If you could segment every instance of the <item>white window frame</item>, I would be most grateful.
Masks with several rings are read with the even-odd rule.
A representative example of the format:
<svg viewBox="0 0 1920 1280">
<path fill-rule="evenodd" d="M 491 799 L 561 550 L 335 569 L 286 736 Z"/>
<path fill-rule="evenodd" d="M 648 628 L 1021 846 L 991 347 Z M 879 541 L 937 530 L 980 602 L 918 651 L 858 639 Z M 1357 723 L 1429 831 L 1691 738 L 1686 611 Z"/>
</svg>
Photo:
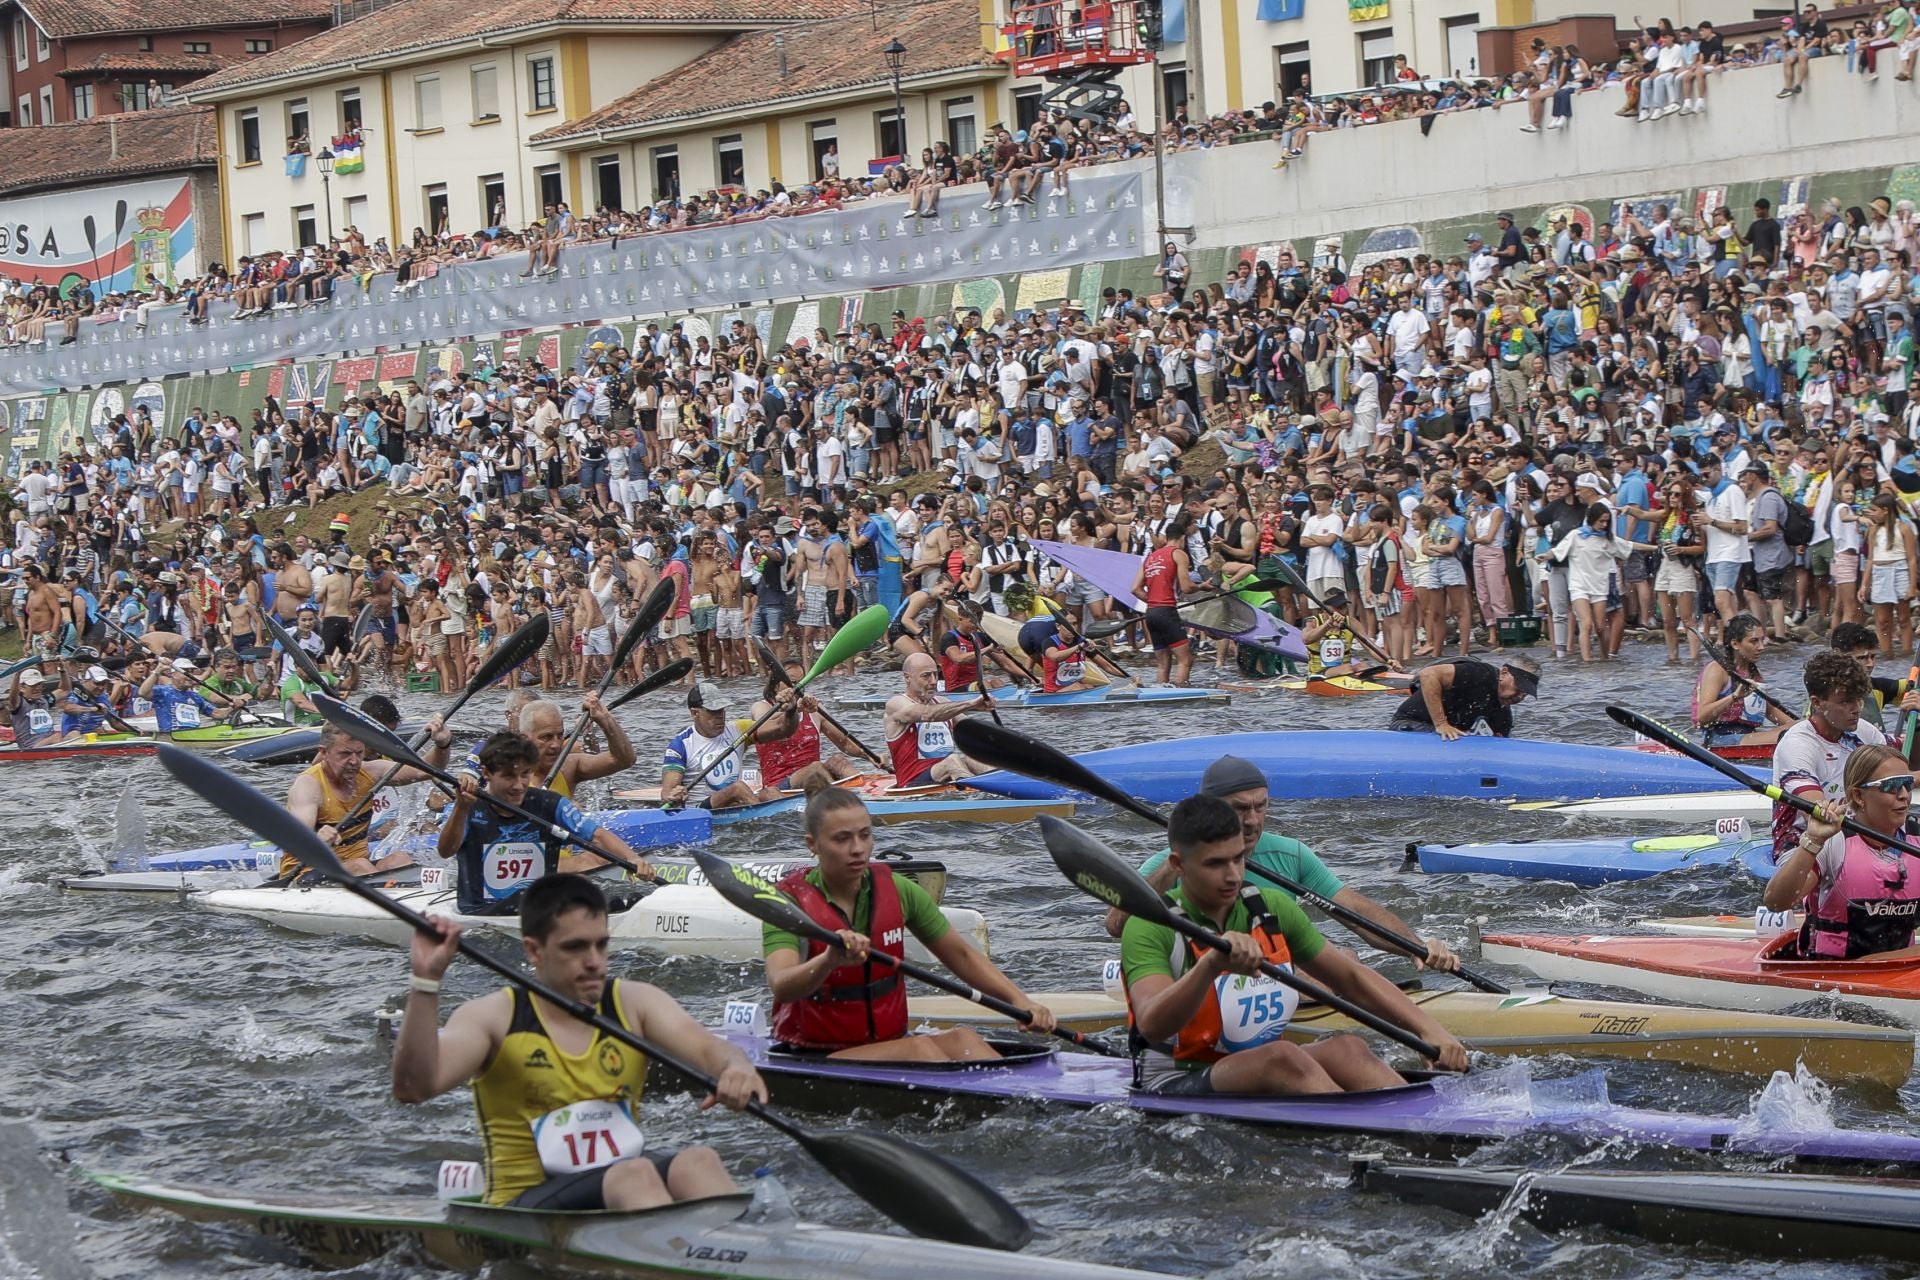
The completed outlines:
<svg viewBox="0 0 1920 1280">
<path fill-rule="evenodd" d="M 29 68 L 29 58 L 27 36 L 27 23 L 24 15 L 16 15 L 13 23 L 14 69 L 23 71 Z"/>
<path fill-rule="evenodd" d="M 34 30 L 35 50 L 35 57 L 37 62 L 46 62 L 51 56 L 51 44 L 44 31 L 36 25 Z"/>
<path fill-rule="evenodd" d="M 436 74 L 416 76 L 413 83 L 415 123 L 418 130 L 435 130 L 443 128 L 441 82 L 440 76 Z"/>
<path fill-rule="evenodd" d="M 262 163 L 264 159 L 264 143 L 260 131 L 258 109 L 248 108 L 235 114 L 236 130 L 235 149 L 238 163 L 245 165 Z M 253 127 L 255 156 L 249 158 L 247 154 L 247 127 L 250 123 Z"/>
<path fill-rule="evenodd" d="M 714 140 L 715 184 L 718 188 L 736 185 L 725 181 L 726 157 L 731 153 L 738 155 L 740 178 L 738 186 L 744 189 L 747 185 L 744 133 L 715 136 Z"/>
<path fill-rule="evenodd" d="M 1396 51 L 1393 31 L 1391 27 L 1356 33 L 1361 85 L 1365 87 L 1377 87 L 1392 83 L 1393 67 Z M 1377 64 L 1382 73 L 1379 79 L 1369 78 L 1369 66 Z"/>
<path fill-rule="evenodd" d="M 945 140 L 949 145 L 951 154 L 958 156 L 972 153 L 980 145 L 980 137 L 976 99 L 972 95 L 962 98 L 947 99 L 943 104 L 946 123 Z M 954 127 L 959 121 L 966 121 L 972 137 L 972 144 L 965 148 L 955 146 Z"/>
<path fill-rule="evenodd" d="M 317 207 L 312 204 L 293 206 L 290 210 L 291 220 L 291 232 L 297 249 L 317 243 L 322 231 Z M 301 226 L 303 222 L 312 225 L 312 233 L 311 237 L 302 235 Z"/>
<path fill-rule="evenodd" d="M 262 212 L 242 214 L 241 221 L 241 242 L 247 256 L 256 256 L 267 251 L 271 247 L 266 242 L 266 214 Z"/>
<path fill-rule="evenodd" d="M 44 125 L 58 122 L 54 104 L 54 90 L 52 84 L 41 86 L 38 92 L 40 123 Z"/>
<path fill-rule="evenodd" d="M 498 63 L 487 63 L 471 67 L 469 75 L 473 117 L 475 122 L 499 119 L 501 115 L 499 105 Z"/>
<path fill-rule="evenodd" d="M 71 86 L 70 97 L 74 120 L 92 119 L 95 112 L 95 86 L 91 83 L 76 83 Z"/>
</svg>

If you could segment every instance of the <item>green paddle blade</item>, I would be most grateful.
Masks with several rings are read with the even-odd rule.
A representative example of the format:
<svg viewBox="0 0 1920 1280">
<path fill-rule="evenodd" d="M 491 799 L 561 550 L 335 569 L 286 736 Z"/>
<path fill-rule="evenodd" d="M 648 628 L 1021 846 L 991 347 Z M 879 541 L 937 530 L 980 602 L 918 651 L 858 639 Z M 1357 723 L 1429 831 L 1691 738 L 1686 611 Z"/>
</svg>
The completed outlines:
<svg viewBox="0 0 1920 1280">
<path fill-rule="evenodd" d="M 1162 897 L 1130 866 L 1102 842 L 1069 823 L 1044 814 L 1038 819 L 1049 854 L 1063 874 L 1084 892 L 1109 905 L 1137 917 L 1161 924 L 1169 923 L 1172 915 Z"/>
<path fill-rule="evenodd" d="M 882 638 L 889 624 L 890 616 L 885 606 L 873 605 L 857 614 L 841 627 L 828 641 L 825 648 L 797 686 L 804 688 L 824 673 L 865 651 Z"/>
</svg>

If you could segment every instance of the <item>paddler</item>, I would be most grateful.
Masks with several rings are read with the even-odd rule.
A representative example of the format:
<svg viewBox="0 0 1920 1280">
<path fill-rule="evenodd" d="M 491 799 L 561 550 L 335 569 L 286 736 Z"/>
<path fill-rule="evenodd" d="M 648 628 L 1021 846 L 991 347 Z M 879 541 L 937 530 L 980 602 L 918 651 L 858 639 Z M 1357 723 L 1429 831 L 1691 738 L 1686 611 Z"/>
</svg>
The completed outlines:
<svg viewBox="0 0 1920 1280">
<path fill-rule="evenodd" d="M 974 988 L 1032 1012 L 1034 1030 L 1047 1033 L 1055 1024 L 1051 1011 L 1028 998 L 1003 972 L 952 927 L 931 896 L 914 881 L 873 862 L 872 816 L 857 793 L 828 786 L 810 796 L 805 815 L 805 840 L 818 865 L 790 873 L 779 885 L 812 919 L 840 938 L 834 947 L 804 939 L 770 924 L 763 926 L 764 965 L 773 1000 L 773 1035 L 785 1045 L 838 1058 L 889 1061 L 970 1061 L 998 1058 L 998 1052 L 971 1028 L 956 1028 L 934 1034 L 910 1035 L 905 980 L 894 967 L 871 959 L 873 950 L 901 958 L 909 932 L 950 971 Z"/>
<path fill-rule="evenodd" d="M 49 744 L 58 736 L 52 698 L 46 678 L 38 668 L 30 667 L 16 673 L 8 689 L 7 706 L 13 731 L 13 743 L 16 748 L 30 748 Z"/>
<path fill-rule="evenodd" d="M 379 778 L 365 766 L 366 746 L 330 722 L 320 730 L 321 746 L 314 763 L 298 776 L 288 792 L 287 808 L 312 827 L 335 852 L 351 874 L 362 876 L 410 865 L 411 856 L 402 850 L 373 861 L 367 839 L 377 802 L 361 805 L 373 792 Z M 424 759 L 444 770 L 453 736 L 438 714 L 427 722 L 430 745 Z M 401 767 L 386 784 L 395 787 L 429 779 L 427 775 L 410 767 Z M 279 869 L 282 877 L 298 873 L 299 863 L 289 855 L 283 855 Z M 359 817 L 344 832 L 337 826 L 350 811 L 359 810 Z"/>
<path fill-rule="evenodd" d="M 996 643 L 981 630 L 976 619 L 964 609 L 953 609 L 947 615 L 953 624 L 941 632 L 937 656 L 942 689 L 951 693 L 978 691 L 981 683 L 980 658 L 984 657 L 1008 675 L 1018 680 L 1024 674 L 1014 662 L 1000 651 Z M 990 673 L 985 676 L 985 687 L 990 691 L 1008 683 L 1005 678 Z"/>
<path fill-rule="evenodd" d="M 715 811 L 779 799 L 779 792 L 744 775 L 744 748 L 767 738 L 779 738 L 791 732 L 796 701 L 793 687 L 784 687 L 773 695 L 783 713 L 756 727 L 754 721 L 727 717 L 728 699 L 716 682 L 700 680 L 686 693 L 691 723 L 668 742 L 663 754 L 660 794 L 662 803 L 670 807 L 698 803 Z"/>
<path fill-rule="evenodd" d="M 1793 717 L 1770 703 L 1762 695 L 1766 685 L 1756 662 L 1770 642 L 1763 622 L 1752 614 L 1742 612 L 1725 622 L 1725 651 L 1735 668 L 1731 673 L 1717 661 L 1709 662 L 1700 675 L 1693 694 L 1692 721 L 1702 732 L 1702 743 L 1709 748 L 1736 745 L 1771 745 L 1777 741 L 1780 731 L 1794 723 Z"/>
<path fill-rule="evenodd" d="M 1032 665 L 1038 667 L 1041 677 L 1041 692 L 1045 694 L 1069 693 L 1098 688 L 1096 684 L 1086 678 L 1088 655 L 1085 639 L 1071 639 L 1060 616 L 1042 612 L 1022 622 L 1017 638 L 1019 647 Z M 1016 590 L 1007 592 L 1008 605 L 1024 613 L 1036 606 L 1029 587 L 1021 603 L 1016 604 Z"/>
<path fill-rule="evenodd" d="M 72 684 L 60 696 L 58 708 L 61 714 L 60 730 L 51 742 L 84 740 L 88 735 L 108 730 L 108 714 L 115 709 L 110 699 L 111 677 L 102 666 L 87 666 L 76 675 Z"/>
<path fill-rule="evenodd" d="M 942 700 L 937 693 L 939 670 L 933 659 L 922 652 L 908 656 L 902 670 L 904 692 L 894 695 L 886 704 L 883 723 L 898 788 L 950 782 L 982 773 L 985 769 L 955 749 L 949 725 L 955 719 L 989 705 L 985 696 L 963 701 Z"/>
<path fill-rule="evenodd" d="M 209 721 L 230 719 L 251 700 L 244 694 L 228 695 L 213 691 L 210 698 L 200 692 L 197 666 L 189 659 L 179 656 L 163 666 L 156 666 L 140 685 L 139 695 L 152 701 L 158 733 L 167 737 L 177 730 L 200 728 Z M 163 670 L 168 678 L 164 681 L 160 680 Z"/>
<path fill-rule="evenodd" d="M 1776 912 L 1803 905 L 1806 916 L 1797 942 L 1801 959 L 1849 960 L 1909 948 L 1920 916 L 1920 872 L 1908 855 L 1863 836 L 1842 832 L 1839 818 L 1846 815 L 1875 830 L 1896 834 L 1904 830 L 1916 782 L 1907 761 L 1888 745 L 1872 744 L 1859 746 L 1845 762 L 1842 800 L 1822 804 L 1769 880 L 1765 892 L 1765 907 Z"/>
<path fill-rule="evenodd" d="M 1354 628 L 1347 594 L 1336 587 L 1321 598 L 1324 608 L 1307 616 L 1302 623 L 1302 639 L 1307 648 L 1310 676 L 1325 678 L 1351 675 L 1364 669 L 1366 665 L 1352 656 L 1363 651 L 1364 643 Z M 1398 664 L 1390 664 L 1391 669 L 1400 670 Z"/>
<path fill-rule="evenodd" d="M 1858 622 L 1846 622 L 1833 625 L 1828 640 L 1828 648 L 1853 658 L 1868 676 L 1871 689 L 1871 701 L 1863 710 L 1863 715 L 1884 732 L 1888 730 L 1885 712 L 1889 705 L 1896 706 L 1902 713 L 1920 709 L 1920 696 L 1916 696 L 1914 682 L 1905 677 L 1896 678 L 1877 675 L 1872 671 L 1880 656 L 1878 638 L 1872 627 Z"/>
<path fill-rule="evenodd" d="M 1808 715 L 1781 733 L 1772 758 L 1772 779 L 1779 789 L 1817 804 L 1840 805 L 1845 799 L 1844 777 L 1850 757 L 1863 746 L 1885 746 L 1888 739 L 1877 723 L 1862 714 L 1873 689 L 1858 661 L 1833 649 L 1814 654 L 1803 667 L 1803 679 L 1808 695 Z M 1792 806 L 1775 802 L 1772 818 L 1773 851 L 1776 865 L 1786 857 L 1805 825 L 1803 814 Z M 1909 692 L 1902 705 L 1920 706 L 1920 698 Z"/>
<path fill-rule="evenodd" d="M 940 576 L 927 587 L 913 591 L 892 614 L 885 638 L 890 648 L 903 656 L 928 653 L 928 633 L 935 625 L 946 603 L 953 597 L 954 583 L 950 577 Z"/>
<path fill-rule="evenodd" d="M 548 1211 L 636 1211 L 674 1202 L 734 1193 L 738 1189 L 711 1147 L 673 1148 L 644 1142 L 638 1107 L 648 1068 L 647 1058 L 514 985 L 464 1003 L 438 1028 L 438 997 L 443 977 L 457 954 L 461 926 L 436 918 L 442 935 L 413 934 L 409 1001 L 392 1060 L 393 1096 L 403 1103 L 423 1103 L 470 1083 L 485 1142 L 487 1203 Z M 706 1031 L 669 996 L 645 982 L 608 978 L 607 900 L 596 885 L 579 875 L 556 875 L 537 881 L 523 895 L 520 916 L 524 953 L 539 981 L 598 1010 L 718 1079 L 703 1108 L 719 1103 L 736 1111 L 768 1097 L 766 1085 L 740 1050 Z"/>
<path fill-rule="evenodd" d="M 1514 655 L 1497 666 L 1479 659 L 1465 658 L 1425 666 L 1414 676 L 1407 699 L 1397 708 L 1387 728 L 1398 731 L 1434 732 L 1447 742 L 1469 735 L 1483 721 L 1493 736 L 1510 737 L 1513 729 L 1512 708 L 1527 697 L 1537 696 L 1540 678 L 1539 663 L 1524 655 Z"/>
<path fill-rule="evenodd" d="M 555 824 L 627 861 L 638 863 L 642 877 L 653 876 L 653 868 L 624 841 L 556 791 L 537 787 L 540 750 L 529 738 L 505 730 L 489 737 L 477 750 L 481 778 L 462 772 L 459 791 L 439 832 L 437 850 L 441 858 L 457 862 L 458 911 L 466 915 L 502 915 L 517 912 L 522 894 L 536 881 L 557 872 L 578 872 L 604 865 L 609 860 L 584 851 L 553 834 Z M 541 817 L 541 826 L 486 804 L 490 798 L 512 803 Z"/>
<path fill-rule="evenodd" d="M 1146 629 L 1154 650 L 1159 683 L 1185 686 L 1188 680 L 1193 660 L 1192 647 L 1177 607 L 1181 596 L 1198 589 L 1200 585 L 1194 578 L 1190 559 L 1185 549 L 1190 526 L 1184 518 L 1175 518 L 1153 531 L 1151 551 L 1143 558 L 1129 593 L 1144 603 Z"/>
<path fill-rule="evenodd" d="M 1280 1039 L 1299 1002 L 1295 990 L 1259 973 L 1262 960 L 1308 976 L 1336 994 L 1426 1039 L 1440 1051 L 1439 1067 L 1466 1070 L 1466 1050 L 1456 1038 L 1392 984 L 1320 933 L 1288 895 L 1248 883 L 1241 820 L 1230 805 L 1215 796 L 1198 795 L 1179 802 L 1169 817 L 1170 858 L 1177 880 L 1171 897 L 1183 912 L 1226 938 L 1232 953 L 1198 948 L 1164 925 L 1132 917 L 1122 934 L 1122 965 L 1133 1029 L 1145 1048 L 1143 1086 L 1153 1092 L 1182 1095 L 1331 1093 L 1398 1086 L 1404 1080 L 1357 1035 L 1337 1035 L 1299 1046 Z"/>
<path fill-rule="evenodd" d="M 605 737 L 605 750 L 587 753 L 577 746 L 569 753 L 551 787 L 562 796 L 571 798 L 578 785 L 623 771 L 637 763 L 637 753 L 628 734 L 594 691 L 581 698 L 581 713 L 591 719 Z M 551 773 L 569 734 L 559 705 L 544 699 L 536 699 L 524 705 L 510 721 L 510 726 L 534 742 L 542 754 L 538 764 L 539 777 L 544 779 Z"/>
<path fill-rule="evenodd" d="M 1253 762 L 1229 754 L 1213 762 L 1203 774 L 1199 794 L 1219 798 L 1231 807 L 1240 820 L 1247 879 L 1262 888 L 1285 892 L 1267 873 L 1277 874 L 1387 929 L 1411 938 L 1421 936 L 1391 909 L 1343 883 L 1305 842 L 1266 831 L 1271 786 L 1265 774 Z M 1157 891 L 1164 892 L 1176 882 L 1170 847 L 1152 856 L 1139 871 Z M 1424 937 L 1428 954 L 1415 965 L 1445 971 L 1457 971 L 1460 961 L 1443 940 Z M 1128 915 L 1114 908 L 1107 913 L 1106 928 L 1112 936 L 1121 937 Z"/>
<path fill-rule="evenodd" d="M 819 704 L 810 696 L 802 694 L 792 716 L 785 720 L 770 720 L 768 724 L 793 723 L 793 732 L 777 739 L 757 734 L 756 748 L 763 786 L 776 791 L 808 791 L 860 775 L 864 770 L 849 754 L 860 754 L 859 746 L 834 723 L 818 719 Z M 769 676 L 760 699 L 750 708 L 754 721 L 773 712 L 779 690 L 802 680 L 806 670 L 800 663 L 784 662 L 785 684 Z M 839 750 L 829 756 L 822 751 L 823 738 Z"/>
</svg>

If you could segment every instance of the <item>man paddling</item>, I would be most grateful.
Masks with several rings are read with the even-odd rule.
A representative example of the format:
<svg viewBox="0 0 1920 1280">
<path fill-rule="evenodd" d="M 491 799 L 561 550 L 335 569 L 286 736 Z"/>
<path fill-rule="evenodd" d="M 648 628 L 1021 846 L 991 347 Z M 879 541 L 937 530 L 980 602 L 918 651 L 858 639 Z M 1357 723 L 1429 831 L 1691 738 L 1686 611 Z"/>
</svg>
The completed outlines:
<svg viewBox="0 0 1920 1280">
<path fill-rule="evenodd" d="M 748 805 L 780 798 L 777 789 L 754 783 L 743 774 L 744 749 L 763 739 L 777 739 L 791 733 L 797 697 L 792 686 L 783 687 L 772 696 L 783 712 L 756 726 L 755 721 L 727 717 L 728 699 L 716 683 L 702 680 L 687 692 L 687 702 L 691 723 L 670 740 L 664 751 L 660 789 L 661 801 L 669 807 L 696 802 L 715 810 Z"/>
<path fill-rule="evenodd" d="M 809 916 L 840 939 L 834 947 L 804 939 L 770 924 L 763 926 L 764 965 L 774 1002 L 773 1034 L 782 1044 L 843 1058 L 891 1061 L 964 1061 L 994 1059 L 1000 1055 L 971 1027 L 910 1036 L 904 980 L 893 966 L 871 959 L 875 950 L 901 959 L 909 932 L 948 969 L 972 987 L 1033 1012 L 1033 1030 L 1049 1033 L 1055 1025 L 1051 1011 L 1034 1002 L 951 926 L 931 896 L 915 882 L 873 862 L 872 817 L 858 794 L 829 786 L 810 796 L 805 815 L 805 839 L 817 867 L 788 875 L 779 885 Z"/>
<path fill-rule="evenodd" d="M 1240 820 L 1243 848 L 1247 857 L 1246 879 L 1262 888 L 1286 892 L 1268 873 L 1293 881 L 1308 890 L 1361 915 L 1388 930 L 1413 938 L 1421 936 L 1390 908 L 1344 884 L 1304 842 L 1266 831 L 1270 793 L 1269 780 L 1253 762 L 1230 755 L 1219 758 L 1204 772 L 1199 794 L 1219 798 L 1229 805 Z M 1156 890 L 1165 893 L 1176 881 L 1169 848 L 1161 850 L 1140 867 L 1140 872 Z M 1441 939 L 1423 938 L 1427 951 L 1425 959 L 1416 959 L 1416 965 L 1451 972 L 1459 970 L 1460 960 Z M 1106 927 L 1111 936 L 1121 937 L 1128 915 L 1116 908 L 1107 913 Z"/>
<path fill-rule="evenodd" d="M 1536 660 L 1517 654 L 1497 666 L 1474 658 L 1431 664 L 1415 675 L 1408 697 L 1396 710 L 1388 726 L 1389 730 L 1437 733 L 1446 742 L 1471 734 L 1481 721 L 1495 737 L 1510 737 L 1513 729 L 1512 707 L 1539 692 L 1540 670 Z"/>
<path fill-rule="evenodd" d="M 794 730 L 781 738 L 769 738 L 764 732 L 758 735 L 756 749 L 764 787 L 777 791 L 788 790 L 808 791 L 860 775 L 864 769 L 853 758 L 861 749 L 837 724 L 817 719 L 818 704 L 811 696 L 802 695 L 790 719 L 769 721 L 775 725 L 791 722 Z M 755 720 L 773 713 L 780 690 L 804 679 L 805 668 L 797 662 L 784 662 L 785 685 L 770 674 L 761 697 L 750 709 Z M 830 756 L 822 752 L 823 739 L 838 749 Z"/>
<path fill-rule="evenodd" d="M 1886 745 L 1887 739 L 1878 723 L 1862 714 L 1873 690 L 1867 673 L 1853 657 L 1832 649 L 1815 654 L 1803 667 L 1803 680 L 1808 693 L 1808 714 L 1783 731 L 1775 747 L 1771 769 L 1774 784 L 1783 791 L 1816 803 L 1839 804 L 1845 799 L 1844 777 L 1849 758 L 1861 747 Z M 1789 856 L 1807 824 L 1800 809 L 1775 801 L 1772 816 L 1773 853 L 1777 865 Z M 1902 703 L 1910 702 L 1920 703 L 1911 692 Z"/>
<path fill-rule="evenodd" d="M 1134 1030 L 1145 1045 L 1144 1086 L 1154 1092 L 1183 1095 L 1328 1093 L 1391 1087 L 1404 1082 L 1358 1035 L 1338 1035 L 1300 1046 L 1280 1038 L 1298 1005 L 1296 991 L 1260 973 L 1262 960 L 1305 975 L 1339 995 L 1427 1040 L 1440 1051 L 1438 1066 L 1457 1071 L 1467 1068 L 1466 1051 L 1462 1043 L 1392 984 L 1323 936 L 1286 894 L 1248 884 L 1240 816 L 1220 798 L 1201 794 L 1178 803 L 1169 818 L 1170 864 L 1178 877 L 1172 900 L 1193 919 L 1223 935 L 1232 951 L 1199 950 L 1167 926 L 1139 918 L 1128 919 L 1122 938 L 1123 973 Z"/>
<path fill-rule="evenodd" d="M 210 699 L 198 689 L 198 669 L 188 658 L 174 658 L 165 668 L 158 666 L 148 675 L 139 688 L 140 695 L 152 702 L 158 733 L 169 738 L 176 730 L 200 728 L 210 720 L 233 718 L 250 699 L 245 694 L 229 695 L 213 691 Z M 168 677 L 163 683 L 160 678 L 163 670 Z"/>
<path fill-rule="evenodd" d="M 950 782 L 986 771 L 955 748 L 949 726 L 953 720 L 989 705 L 985 696 L 963 701 L 945 701 L 937 695 L 939 668 L 934 659 L 923 652 L 907 656 L 902 671 L 905 689 L 886 703 L 883 723 L 898 788 Z"/>
<path fill-rule="evenodd" d="M 392 1093 L 402 1103 L 421 1103 L 470 1083 L 485 1143 L 487 1202 L 548 1211 L 632 1211 L 730 1193 L 738 1189 L 711 1147 L 674 1148 L 644 1143 L 638 1108 L 648 1070 L 648 1058 L 515 985 L 466 1002 L 438 1027 L 438 997 L 443 977 L 456 955 L 462 927 L 438 918 L 441 935 L 413 934 L 409 1000 L 392 1061 Z M 598 1010 L 718 1079 L 702 1109 L 718 1103 L 736 1111 L 769 1097 L 766 1085 L 741 1051 L 706 1031 L 669 996 L 649 984 L 608 977 L 609 936 L 606 898 L 591 881 L 576 875 L 552 875 L 536 881 L 524 892 L 520 915 L 524 952 L 539 981 Z"/>
<path fill-rule="evenodd" d="M 577 747 L 570 752 L 551 786 L 563 797 L 571 798 L 577 785 L 623 771 L 637 763 L 637 753 L 626 731 L 594 691 L 581 698 L 581 713 L 590 718 L 603 734 L 606 746 L 602 752 L 586 752 Z M 544 699 L 537 699 L 522 707 L 509 725 L 534 742 L 541 754 L 537 764 L 538 777 L 544 779 L 551 773 L 569 734 L 560 707 Z"/>
<path fill-rule="evenodd" d="M 579 872 L 603 865 L 609 860 L 581 850 L 552 833 L 556 825 L 626 861 L 637 863 L 643 876 L 652 876 L 653 868 L 616 834 L 606 829 L 557 791 L 537 786 L 540 749 L 526 736 L 509 731 L 493 734 L 479 748 L 480 779 L 467 772 L 460 775 L 460 789 L 438 834 L 438 855 L 458 864 L 458 906 L 462 914 L 513 914 L 525 890 L 538 879 L 560 872 Z M 542 819 L 540 824 L 495 809 L 487 800 L 495 799 L 522 807 Z"/>
<path fill-rule="evenodd" d="M 320 730 L 321 746 L 314 763 L 300 774 L 288 792 L 287 808 L 314 829 L 330 845 L 350 873 L 363 876 L 410 865 L 412 856 L 401 850 L 375 861 L 369 848 L 373 803 L 364 803 L 381 780 L 365 766 L 366 749 L 363 743 L 330 722 Z M 445 768 L 453 735 L 438 714 L 427 722 L 431 745 L 424 758 L 437 768 Z M 429 776 L 411 767 L 401 767 L 388 782 L 391 787 L 427 780 Z M 279 868 L 282 877 L 298 873 L 300 864 L 290 855 L 283 855 Z M 359 817 L 343 831 L 340 825 L 348 813 L 359 810 Z"/>
</svg>

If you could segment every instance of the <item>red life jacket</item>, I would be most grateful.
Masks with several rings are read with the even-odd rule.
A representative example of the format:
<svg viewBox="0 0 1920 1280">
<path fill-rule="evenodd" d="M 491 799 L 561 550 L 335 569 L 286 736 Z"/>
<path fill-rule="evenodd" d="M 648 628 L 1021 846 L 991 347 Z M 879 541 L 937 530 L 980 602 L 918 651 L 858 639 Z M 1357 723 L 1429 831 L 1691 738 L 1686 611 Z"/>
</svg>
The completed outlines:
<svg viewBox="0 0 1920 1280">
<path fill-rule="evenodd" d="M 818 762 L 822 759 L 820 731 L 811 714 L 802 714 L 795 732 L 785 739 L 759 742 L 757 748 L 764 786 L 777 787 L 805 767 Z"/>
<path fill-rule="evenodd" d="M 814 994 L 799 1002 L 774 1002 L 772 1025 L 776 1041 L 798 1048 L 831 1051 L 901 1038 L 908 1030 L 907 996 L 897 968 L 870 960 L 862 965 L 846 965 L 832 971 Z M 905 924 L 898 891 L 889 867 L 874 864 L 871 869 L 871 917 L 867 933 L 874 949 L 898 958 L 904 955 Z M 836 933 L 851 926 L 848 920 L 820 889 L 807 880 L 805 870 L 794 870 L 778 884 L 820 926 Z M 817 941 L 806 940 L 806 961 L 827 949 Z"/>
</svg>

